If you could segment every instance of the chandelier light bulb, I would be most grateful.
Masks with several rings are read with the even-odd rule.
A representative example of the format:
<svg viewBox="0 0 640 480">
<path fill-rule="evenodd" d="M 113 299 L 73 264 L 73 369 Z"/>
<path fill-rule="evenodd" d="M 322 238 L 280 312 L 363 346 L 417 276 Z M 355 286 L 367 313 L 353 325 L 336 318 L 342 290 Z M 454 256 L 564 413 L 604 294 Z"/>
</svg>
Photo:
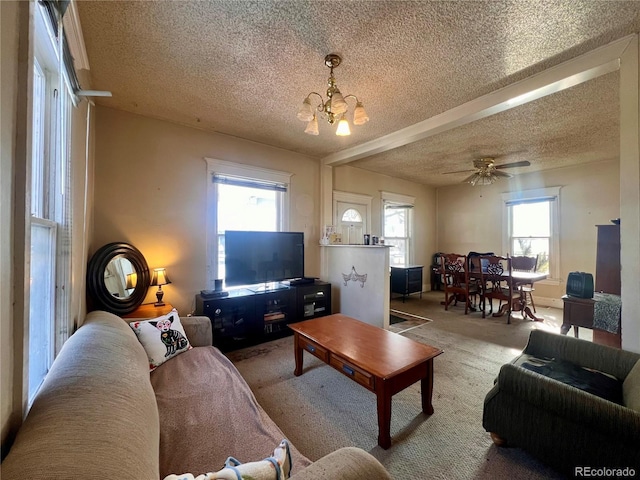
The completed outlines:
<svg viewBox="0 0 640 480">
<path fill-rule="evenodd" d="M 336 131 L 336 135 L 339 136 L 348 136 L 351 134 L 349 124 L 347 120 L 343 117 L 338 123 L 338 125 Z"/>
</svg>

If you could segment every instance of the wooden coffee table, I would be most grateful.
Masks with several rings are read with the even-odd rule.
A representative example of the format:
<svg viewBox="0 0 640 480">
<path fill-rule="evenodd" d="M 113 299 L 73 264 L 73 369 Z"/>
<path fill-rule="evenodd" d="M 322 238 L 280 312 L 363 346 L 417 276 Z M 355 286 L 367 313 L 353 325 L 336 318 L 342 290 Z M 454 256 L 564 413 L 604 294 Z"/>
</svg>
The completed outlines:
<svg viewBox="0 0 640 480">
<path fill-rule="evenodd" d="M 336 314 L 288 325 L 294 332 L 295 366 L 294 374 L 299 377 L 303 372 L 303 351 L 307 351 L 377 395 L 378 426 L 378 445 L 387 450 L 391 445 L 390 431 L 392 396 L 418 381 L 421 381 L 421 400 L 423 412 L 430 415 L 434 412 L 432 404 L 433 378 L 433 358 L 444 352 L 438 348 L 419 343 L 395 333 L 368 324 L 341 314 Z"/>
</svg>

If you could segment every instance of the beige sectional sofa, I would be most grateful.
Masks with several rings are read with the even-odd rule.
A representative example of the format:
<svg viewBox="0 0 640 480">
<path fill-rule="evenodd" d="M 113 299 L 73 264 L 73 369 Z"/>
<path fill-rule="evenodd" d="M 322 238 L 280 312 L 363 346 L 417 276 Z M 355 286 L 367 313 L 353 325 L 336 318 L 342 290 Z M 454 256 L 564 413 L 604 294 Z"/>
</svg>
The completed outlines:
<svg viewBox="0 0 640 480">
<path fill-rule="evenodd" d="M 285 435 L 259 405 L 246 383 L 228 359 L 212 346 L 210 324 L 206 317 L 181 317 L 186 335 L 194 348 L 172 358 L 150 373 L 147 354 L 128 324 L 117 316 L 104 312 L 91 312 L 81 327 L 65 344 L 41 388 L 8 456 L 0 467 L 3 480 L 18 479 L 161 479 L 170 474 L 215 472 L 221 469 L 227 457 L 232 456 L 243 462 L 258 461 L 271 455 Z M 375 458 L 363 450 L 349 447 L 340 449 L 312 463 L 291 444 L 292 479 L 390 479 L 389 474 Z"/>
</svg>

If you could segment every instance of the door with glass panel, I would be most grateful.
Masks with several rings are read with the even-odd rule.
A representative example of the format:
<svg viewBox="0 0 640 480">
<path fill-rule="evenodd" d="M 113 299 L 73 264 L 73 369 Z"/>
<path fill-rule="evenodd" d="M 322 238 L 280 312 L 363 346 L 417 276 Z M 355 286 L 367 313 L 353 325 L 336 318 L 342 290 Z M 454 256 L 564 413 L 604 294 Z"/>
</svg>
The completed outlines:
<svg viewBox="0 0 640 480">
<path fill-rule="evenodd" d="M 364 244 L 364 234 L 368 232 L 367 219 L 368 205 L 349 202 L 336 201 L 336 232 L 341 234 L 343 244 Z"/>
</svg>

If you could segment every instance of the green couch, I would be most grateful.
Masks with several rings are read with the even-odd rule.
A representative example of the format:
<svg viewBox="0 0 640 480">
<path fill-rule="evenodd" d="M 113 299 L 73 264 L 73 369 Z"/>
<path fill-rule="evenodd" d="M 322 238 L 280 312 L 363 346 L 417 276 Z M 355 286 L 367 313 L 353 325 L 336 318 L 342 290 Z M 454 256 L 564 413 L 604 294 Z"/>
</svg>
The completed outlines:
<svg viewBox="0 0 640 480">
<path fill-rule="evenodd" d="M 483 426 L 491 435 L 497 446 L 508 445 L 522 448 L 549 465 L 570 476 L 580 476 L 588 469 L 634 468 L 636 475 L 640 475 L 640 355 L 574 338 L 534 329 L 522 354 L 510 363 L 502 366 L 493 388 L 487 394 L 484 401 Z M 576 372 L 588 379 L 571 377 Z"/>
</svg>

